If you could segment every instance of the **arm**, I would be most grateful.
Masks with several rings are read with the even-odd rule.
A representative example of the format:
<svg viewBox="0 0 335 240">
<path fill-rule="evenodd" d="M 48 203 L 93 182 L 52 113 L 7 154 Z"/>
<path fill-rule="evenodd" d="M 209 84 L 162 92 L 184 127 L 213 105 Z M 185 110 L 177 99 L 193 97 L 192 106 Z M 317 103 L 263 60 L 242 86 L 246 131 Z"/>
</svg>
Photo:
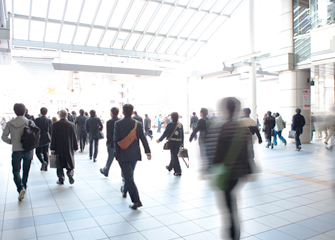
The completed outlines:
<svg viewBox="0 0 335 240">
<path fill-rule="evenodd" d="M 259 144 L 263 143 L 262 142 L 262 139 L 260 134 L 259 131 L 258 127 L 256 126 L 250 126 L 249 129 L 252 134 L 256 134 L 258 139 Z"/>
<path fill-rule="evenodd" d="M 184 147 L 184 134 L 183 125 L 181 129 L 182 133 L 182 147 Z"/>
<path fill-rule="evenodd" d="M 302 127 L 305 126 L 306 122 L 305 123 L 305 119 L 302 115 Z"/>
<path fill-rule="evenodd" d="M 195 128 L 190 136 L 189 141 L 191 142 L 196 134 L 197 134 L 197 132 L 201 130 L 205 130 L 206 128 L 206 121 L 201 119 L 200 119 L 198 123 L 196 128 Z"/>
<path fill-rule="evenodd" d="M 76 127 L 73 123 L 72 130 L 72 132 L 73 138 L 72 138 L 74 142 L 73 141 L 73 145 L 74 149 L 72 150 L 77 151 L 78 149 L 78 144 L 76 131 Z"/>
<path fill-rule="evenodd" d="M 99 126 L 99 130 L 102 131 L 103 130 L 103 126 L 101 121 L 100 120 L 101 119 L 97 119 L 99 120 L 98 122 Z"/>
<path fill-rule="evenodd" d="M 115 122 L 114 127 L 114 134 L 113 138 L 114 144 L 114 150 L 116 158 L 117 160 L 118 158 L 118 156 L 120 152 L 120 148 L 118 144 L 116 143 L 121 140 L 120 137 L 120 130 L 119 123 L 117 122 Z"/>
<path fill-rule="evenodd" d="M 138 128 L 137 132 L 139 135 L 139 139 L 141 139 L 142 144 L 145 150 L 146 155 L 147 154 L 151 153 L 148 142 L 145 136 L 143 131 L 142 124 L 138 124 L 138 125 L 137 129 Z"/>
<path fill-rule="evenodd" d="M 86 129 L 86 131 L 88 134 L 90 129 L 89 126 L 88 122 L 89 124 L 89 119 L 86 119 L 85 123 Z"/>
<path fill-rule="evenodd" d="M 54 124 L 51 129 L 51 139 L 50 150 L 55 151 L 56 149 L 56 129 L 55 124 Z"/>
<path fill-rule="evenodd" d="M 2 140 L 7 143 L 10 144 L 11 144 L 11 139 L 8 137 L 10 133 L 9 128 L 9 123 L 7 123 L 3 132 L 2 136 Z"/>
<path fill-rule="evenodd" d="M 291 130 L 295 130 L 295 116 L 293 116 L 292 121 Z"/>
<path fill-rule="evenodd" d="M 164 140 L 164 137 L 165 139 L 168 135 L 168 134 L 170 131 L 172 124 L 168 124 L 168 125 L 163 134 L 158 140 L 159 142 L 163 140 Z"/>
</svg>

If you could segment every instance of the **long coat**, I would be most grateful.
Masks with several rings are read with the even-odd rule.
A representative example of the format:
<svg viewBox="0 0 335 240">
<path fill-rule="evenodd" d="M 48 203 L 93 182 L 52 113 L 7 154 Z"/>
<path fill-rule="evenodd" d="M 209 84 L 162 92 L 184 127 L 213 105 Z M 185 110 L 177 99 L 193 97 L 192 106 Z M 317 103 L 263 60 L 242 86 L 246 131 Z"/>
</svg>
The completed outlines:
<svg viewBox="0 0 335 240">
<path fill-rule="evenodd" d="M 78 135 L 76 136 L 80 136 L 83 133 L 87 134 L 86 133 L 86 129 L 85 122 L 87 118 L 87 117 L 83 115 L 78 115 L 80 116 L 76 117 L 75 123 L 77 127 L 77 133 Z"/>
<path fill-rule="evenodd" d="M 103 127 L 102 123 L 101 122 L 100 118 L 96 117 L 89 117 L 91 118 L 87 118 L 85 124 L 86 126 L 86 130 L 88 134 L 88 138 L 91 140 L 92 139 L 97 139 L 99 131 L 102 131 Z"/>
<path fill-rule="evenodd" d="M 75 165 L 74 156 L 74 151 L 78 150 L 78 147 L 76 135 L 76 129 L 74 124 L 66 119 L 62 119 L 53 123 L 52 128 L 52 132 L 50 150 L 54 150 L 55 154 L 59 154 L 60 163 L 60 167 L 63 168 L 74 169 Z"/>
<path fill-rule="evenodd" d="M 146 137 L 144 136 L 142 124 L 138 122 L 136 132 L 136 137 L 137 137 L 127 149 L 123 150 L 121 149 L 117 143 L 126 137 L 134 127 L 135 125 L 135 121 L 137 120 L 130 118 L 132 117 L 127 117 L 115 122 L 114 129 L 114 148 L 116 159 L 119 161 L 136 161 L 141 160 L 141 154 L 139 145 L 139 141 L 140 139 L 145 150 L 145 153 L 150 153 L 150 150 Z"/>
<path fill-rule="evenodd" d="M 50 119 L 45 116 L 43 116 L 36 118 L 35 121 L 36 126 L 40 128 L 40 141 L 39 145 L 40 147 L 50 143 L 50 139 L 51 133 L 52 122 Z M 48 135 L 49 133 L 49 137 Z"/>
</svg>

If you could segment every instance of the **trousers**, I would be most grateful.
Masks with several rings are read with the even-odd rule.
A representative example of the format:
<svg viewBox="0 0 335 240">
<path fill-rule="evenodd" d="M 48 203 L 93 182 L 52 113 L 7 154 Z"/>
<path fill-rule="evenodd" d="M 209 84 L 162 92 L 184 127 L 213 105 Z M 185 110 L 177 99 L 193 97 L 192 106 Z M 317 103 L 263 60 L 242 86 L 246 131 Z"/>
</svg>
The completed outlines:
<svg viewBox="0 0 335 240">
<path fill-rule="evenodd" d="M 12 169 L 14 181 L 16 185 L 18 193 L 19 192 L 24 188 L 27 188 L 27 185 L 30 167 L 33 154 L 33 150 L 32 150 L 28 152 L 18 151 L 14 151 L 12 154 Z M 22 179 L 20 174 L 21 168 L 21 162 L 23 159 L 23 174 Z"/>
<path fill-rule="evenodd" d="M 130 192 L 129 193 L 129 194 L 133 203 L 140 202 L 140 199 L 137 187 L 134 181 L 134 172 L 136 165 L 137 161 L 118 161 L 122 171 L 124 178 L 125 181 L 124 186 L 124 193 Z"/>
</svg>

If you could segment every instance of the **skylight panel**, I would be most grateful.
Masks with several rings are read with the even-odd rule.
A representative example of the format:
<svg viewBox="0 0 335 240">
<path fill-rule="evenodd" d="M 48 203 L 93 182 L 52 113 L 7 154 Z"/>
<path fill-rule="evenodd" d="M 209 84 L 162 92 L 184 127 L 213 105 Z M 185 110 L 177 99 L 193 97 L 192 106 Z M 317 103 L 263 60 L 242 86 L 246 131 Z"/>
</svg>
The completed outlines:
<svg viewBox="0 0 335 240">
<path fill-rule="evenodd" d="M 75 29 L 75 26 L 71 25 L 68 25 L 64 24 L 62 30 L 61 35 L 59 43 L 60 41 L 60 43 L 71 44 L 72 38 L 73 38 L 73 34 Z"/>
<path fill-rule="evenodd" d="M 135 1 L 133 4 L 133 5 L 122 27 L 124 29 L 131 29 L 135 23 L 135 22 L 141 11 L 145 3 L 145 1 Z"/>
<path fill-rule="evenodd" d="M 188 21 L 192 16 L 192 15 L 196 13 L 196 11 L 192 10 L 187 10 L 186 12 L 176 25 L 171 33 L 172 36 L 177 36 L 179 33 L 184 27 L 187 23 Z"/>
<path fill-rule="evenodd" d="M 226 18 L 221 17 L 217 17 L 215 21 L 207 28 L 203 35 L 202 35 L 200 40 L 205 40 L 206 42 L 217 29 L 218 31 L 219 25 L 220 27 L 225 20 L 226 22 Z"/>
<path fill-rule="evenodd" d="M 125 14 L 130 2 L 130 0 L 119 0 L 113 15 L 109 24 L 110 28 L 111 27 L 119 28 L 119 26 Z"/>
<path fill-rule="evenodd" d="M 156 50 L 160 43 L 163 39 L 163 37 L 158 37 L 154 38 L 154 39 L 150 46 L 147 50 L 150 52 L 156 52 Z"/>
<path fill-rule="evenodd" d="M 91 33 L 90 36 L 89 40 L 87 44 L 89 46 L 95 46 L 95 48 L 98 44 L 98 42 L 100 38 L 101 34 L 103 30 L 101 29 L 97 29 L 93 28 Z"/>
<path fill-rule="evenodd" d="M 101 47 L 109 48 L 112 40 L 114 36 L 116 33 L 115 31 L 107 30 L 106 33 L 105 33 L 101 43 L 100 46 Z"/>
<path fill-rule="evenodd" d="M 145 35 L 139 45 L 137 49 L 134 50 L 140 51 L 144 51 L 145 49 L 145 48 L 153 36 Z"/>
<path fill-rule="evenodd" d="M 32 2 L 32 16 L 40 17 L 45 18 L 47 14 L 47 11 L 48 1 L 44 0 L 35 0 L 33 1 Z"/>
<path fill-rule="evenodd" d="M 190 6 L 195 8 L 199 8 L 199 7 L 203 1 L 206 1 L 204 0 L 196 0 L 192 1 L 192 2 Z"/>
<path fill-rule="evenodd" d="M 19 14 L 28 16 L 29 15 L 30 7 L 30 1 L 26 0 L 14 0 L 14 14 Z"/>
<path fill-rule="evenodd" d="M 128 34 L 129 33 L 122 32 L 121 31 L 118 35 L 116 40 L 113 46 L 113 48 L 121 49 L 126 38 Z"/>
<path fill-rule="evenodd" d="M 137 41 L 141 35 L 142 34 L 132 34 L 128 42 L 125 47 L 125 49 L 132 50 L 133 50 L 134 47 Z"/>
<path fill-rule="evenodd" d="M 203 5 L 202 9 L 208 11 L 213 7 L 215 3 L 221 1 L 219 0 L 207 0 L 205 4 Z"/>
<path fill-rule="evenodd" d="M 182 15 L 183 9 L 178 7 L 174 9 L 169 17 L 166 21 L 162 28 L 161 29 L 159 33 L 162 34 L 167 34 L 168 32 L 174 24 L 177 24 L 176 21 L 180 15 L 181 13 Z"/>
<path fill-rule="evenodd" d="M 208 26 L 209 28 L 212 22 L 216 17 L 217 16 L 209 15 L 207 13 L 207 15 L 199 24 L 195 30 L 190 37 L 196 39 L 198 39 L 202 33 L 207 30 Z"/>
<path fill-rule="evenodd" d="M 85 42 L 90 28 L 88 27 L 78 27 L 75 38 L 73 42 L 73 44 L 78 45 L 84 45 Z M 71 40 L 72 42 L 72 39 Z"/>
<path fill-rule="evenodd" d="M 150 32 L 155 33 L 161 24 L 171 8 L 172 8 L 171 6 L 163 5 L 158 12 L 149 28 L 148 27 L 148 32 Z"/>
<path fill-rule="evenodd" d="M 58 39 L 60 28 L 61 25 L 60 24 L 52 23 L 48 22 L 47 27 L 45 39 L 45 42 L 51 42 L 56 43 Z"/>
<path fill-rule="evenodd" d="M 65 0 L 51 0 L 50 4 L 49 17 L 50 19 L 54 19 L 61 20 L 63 16 L 65 3 Z"/>
<path fill-rule="evenodd" d="M 196 14 L 189 23 L 184 29 L 182 33 L 181 32 L 181 37 L 187 37 L 197 28 L 200 23 L 201 25 L 201 20 L 203 20 L 204 16 L 207 15 L 206 13 L 202 12 L 197 12 Z"/>
<path fill-rule="evenodd" d="M 43 41 L 44 33 L 45 22 L 35 21 L 31 21 L 30 36 L 30 40 L 35 41 Z"/>
<path fill-rule="evenodd" d="M 79 14 L 81 9 L 83 0 L 69 0 L 68 3 L 65 17 L 65 21 L 76 22 L 78 21 Z"/>
<path fill-rule="evenodd" d="M 80 22 L 82 23 L 91 24 L 96 10 L 98 5 L 99 1 L 95 0 L 86 0 L 85 3 L 85 4 L 81 17 Z"/>
<path fill-rule="evenodd" d="M 159 4 L 154 2 L 149 2 L 148 5 L 145 10 L 135 29 L 135 30 L 140 31 L 144 31 L 144 30 L 148 24 L 151 18 L 155 12 Z"/>
<path fill-rule="evenodd" d="M 116 0 L 103 0 L 100 7 L 99 11 L 97 15 L 97 17 L 95 21 L 95 25 L 105 26 L 106 23 L 110 14 L 114 4 Z"/>
<path fill-rule="evenodd" d="M 28 24 L 29 24 L 28 20 L 22 19 L 14 19 L 14 39 L 22 39 L 27 40 L 28 38 Z"/>
</svg>

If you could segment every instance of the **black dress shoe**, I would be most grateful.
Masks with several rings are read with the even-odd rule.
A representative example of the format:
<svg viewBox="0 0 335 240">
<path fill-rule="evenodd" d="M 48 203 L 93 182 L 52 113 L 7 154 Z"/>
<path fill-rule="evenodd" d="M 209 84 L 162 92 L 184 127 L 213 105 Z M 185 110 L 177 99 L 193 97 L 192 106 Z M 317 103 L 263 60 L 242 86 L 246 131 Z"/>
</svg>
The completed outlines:
<svg viewBox="0 0 335 240">
<path fill-rule="evenodd" d="M 69 183 L 72 184 L 75 182 L 73 177 L 68 171 L 67 175 L 69 179 Z"/>
<path fill-rule="evenodd" d="M 120 190 L 122 194 L 122 195 L 123 198 L 127 198 L 127 194 L 128 193 L 124 192 L 124 188 L 125 187 L 121 186 Z"/>
<path fill-rule="evenodd" d="M 135 210 L 139 207 L 142 207 L 143 206 L 141 202 L 138 202 L 134 203 L 128 206 L 131 208 Z"/>
<path fill-rule="evenodd" d="M 56 183 L 59 185 L 63 185 L 64 183 L 63 182 L 58 180 Z"/>
<path fill-rule="evenodd" d="M 171 169 L 170 170 L 168 166 L 166 166 L 166 168 L 170 173 Z"/>
<path fill-rule="evenodd" d="M 41 169 L 39 170 L 44 171 L 45 171 L 46 166 L 47 168 L 47 164 L 44 160 L 42 163 Z"/>
<path fill-rule="evenodd" d="M 96 162 L 97 161 L 95 157 L 93 161 L 94 162 Z"/>
<path fill-rule="evenodd" d="M 174 173 L 174 176 L 181 176 L 183 174 L 179 173 Z"/>
<path fill-rule="evenodd" d="M 104 168 L 100 168 L 100 173 L 104 175 L 106 177 L 108 177 L 108 174 L 105 174 L 104 170 L 102 169 Z"/>
</svg>

